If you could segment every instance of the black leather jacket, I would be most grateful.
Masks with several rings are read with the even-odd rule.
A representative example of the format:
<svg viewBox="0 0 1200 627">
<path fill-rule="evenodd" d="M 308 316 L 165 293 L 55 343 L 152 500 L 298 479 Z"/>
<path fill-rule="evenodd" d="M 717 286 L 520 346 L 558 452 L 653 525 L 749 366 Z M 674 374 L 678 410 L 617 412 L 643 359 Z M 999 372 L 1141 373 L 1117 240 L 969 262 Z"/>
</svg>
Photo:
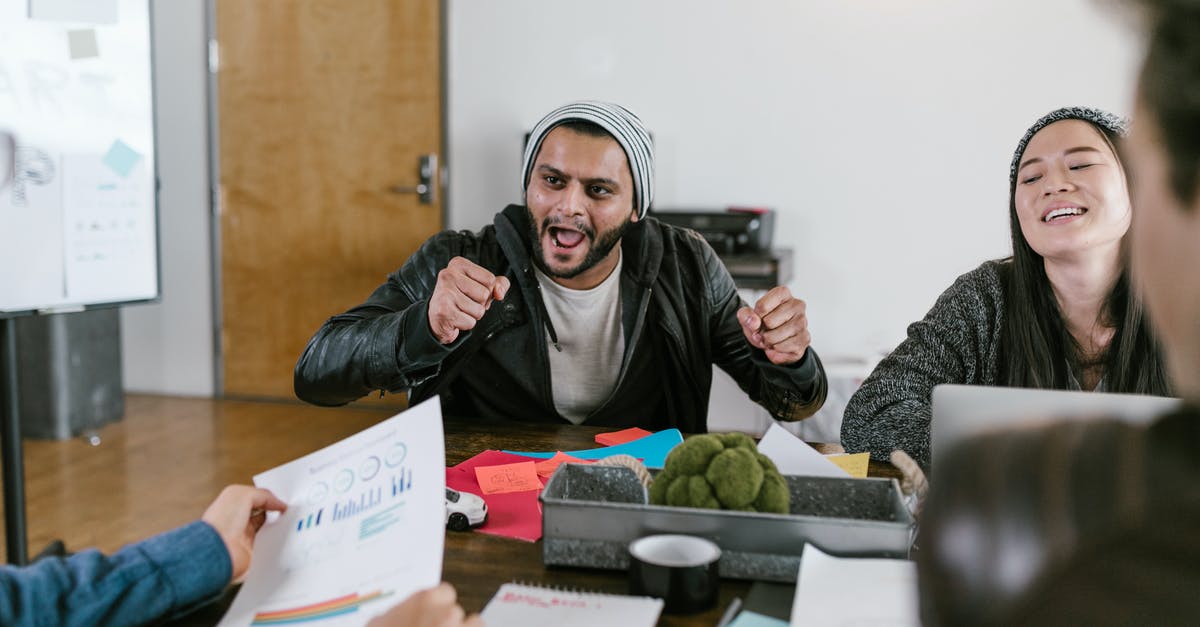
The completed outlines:
<svg viewBox="0 0 1200 627">
<path fill-rule="evenodd" d="M 295 392 L 300 399 L 326 407 L 345 404 L 374 390 L 409 391 L 411 405 L 440 393 L 444 414 L 455 417 L 564 422 L 553 406 L 547 336 L 554 338 L 530 259 L 528 209 L 512 204 L 496 216 L 495 223 L 476 233 L 447 231 L 433 236 L 363 304 L 329 319 L 310 340 L 295 368 Z M 652 429 L 676 427 L 686 432 L 705 432 L 713 363 L 725 369 L 752 398 L 782 420 L 803 419 L 818 410 L 826 397 L 826 379 L 819 359 L 811 347 L 802 361 L 787 367 L 772 365 L 759 350 L 748 344 L 735 317 L 741 304 L 732 279 L 709 245 L 693 231 L 665 225 L 651 217 L 633 224 L 622 238 L 623 267 L 620 289 L 626 352 L 613 394 L 585 420 L 587 425 L 636 426 Z M 428 328 L 428 302 L 440 271 L 454 256 L 462 256 L 513 283 L 504 300 L 493 303 L 475 328 L 449 345 L 440 345 Z"/>
</svg>

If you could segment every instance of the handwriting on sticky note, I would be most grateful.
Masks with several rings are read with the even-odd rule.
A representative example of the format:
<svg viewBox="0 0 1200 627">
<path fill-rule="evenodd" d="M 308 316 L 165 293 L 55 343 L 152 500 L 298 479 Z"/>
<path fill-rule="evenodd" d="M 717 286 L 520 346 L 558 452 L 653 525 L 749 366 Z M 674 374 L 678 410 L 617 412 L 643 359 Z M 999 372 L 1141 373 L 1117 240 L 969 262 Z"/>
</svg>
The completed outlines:
<svg viewBox="0 0 1200 627">
<path fill-rule="evenodd" d="M 490 466 L 475 467 L 476 478 L 484 494 L 494 494 L 535 490 L 540 489 L 542 485 L 538 478 L 535 463 L 530 461 L 509 464 Z"/>
<path fill-rule="evenodd" d="M 574 457 L 559 451 L 551 458 L 540 462 L 535 463 L 536 474 L 543 479 L 548 479 L 561 464 L 566 463 L 578 463 L 587 464 L 593 462 L 590 460 L 585 460 Z"/>
<path fill-rule="evenodd" d="M 594 439 L 599 444 L 603 446 L 614 446 L 642 438 L 646 436 L 652 435 L 652 432 L 639 428 L 635 427 L 619 431 L 597 434 Z"/>
<path fill-rule="evenodd" d="M 825 456 L 828 460 L 844 470 L 852 477 L 861 478 L 867 477 L 869 461 L 869 453 L 866 452 L 851 454 L 841 454 Z"/>
</svg>

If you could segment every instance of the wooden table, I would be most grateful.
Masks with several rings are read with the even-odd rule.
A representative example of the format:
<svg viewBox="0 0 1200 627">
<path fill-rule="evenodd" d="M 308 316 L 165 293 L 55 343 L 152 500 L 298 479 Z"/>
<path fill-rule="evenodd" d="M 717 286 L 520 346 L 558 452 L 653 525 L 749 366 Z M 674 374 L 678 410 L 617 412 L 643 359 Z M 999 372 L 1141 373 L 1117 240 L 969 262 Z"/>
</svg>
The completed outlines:
<svg viewBox="0 0 1200 627">
<path fill-rule="evenodd" d="M 63 538 L 73 552 L 93 546 L 111 553 L 123 545 L 192 521 L 206 508 L 220 488 L 231 483 L 249 483 L 255 474 L 288 462 L 358 432 L 394 414 L 398 409 L 360 403 L 351 408 L 326 409 L 303 404 L 131 395 L 126 398 L 126 417 L 99 430 L 104 444 L 96 447 L 81 439 L 62 441 L 25 441 L 32 545 L 42 547 L 52 538 Z M 480 534 L 448 532 L 446 536 L 444 578 L 457 586 L 462 603 L 470 611 L 479 612 L 503 583 L 516 580 L 621 593 L 626 591 L 625 572 L 541 566 L 542 544 Z M 446 423 L 446 464 L 453 465 L 490 448 L 524 451 L 577 450 L 595 447 L 594 435 L 607 429 L 565 425 L 464 422 Z M 732 597 L 746 595 L 750 582 L 724 580 L 718 608 L 694 617 L 664 617 L 663 625 L 714 625 Z M 210 626 L 218 623 L 233 599 L 233 588 L 218 601 L 172 624 Z M 872 463 L 869 472 L 875 476 L 897 476 L 894 467 Z M 831 445 L 815 445 L 825 453 Z"/>
<path fill-rule="evenodd" d="M 456 586 L 462 606 L 469 612 L 478 612 L 486 605 L 501 584 L 515 580 L 525 582 L 622 594 L 628 593 L 626 573 L 617 571 L 542 566 L 542 542 L 535 543 L 471 532 L 446 532 L 443 578 Z M 597 446 L 593 439 L 596 434 L 613 430 L 584 426 L 506 423 L 490 424 L 446 421 L 446 463 L 450 467 L 485 450 L 546 451 L 587 449 Z M 734 597 L 745 597 L 751 582 L 725 579 L 721 582 L 719 603 L 713 610 L 690 616 L 663 616 L 659 625 L 715 625 Z M 870 476 L 898 477 L 896 469 L 888 464 L 872 462 L 869 471 Z"/>
<path fill-rule="evenodd" d="M 474 532 L 451 532 L 447 531 L 444 552 L 443 579 L 456 587 L 461 605 L 470 613 L 480 612 L 503 583 L 515 581 L 620 594 L 628 593 L 626 573 L 621 571 L 542 566 L 542 542 L 532 543 Z M 513 423 L 491 423 L 448 420 L 445 424 L 446 464 L 452 466 L 486 450 L 545 451 L 586 449 L 596 447 L 593 436 L 613 429 L 568 425 Z M 718 605 L 706 612 L 688 616 L 663 616 L 658 624 L 670 626 L 697 625 L 711 626 L 716 624 L 733 598 L 746 596 L 752 582 L 726 579 L 721 582 Z M 236 586 L 216 602 L 170 624 L 177 626 L 210 626 L 219 622 L 236 594 Z M 346 419 L 351 415 L 316 408 L 279 406 L 278 410 L 295 420 L 296 416 L 314 414 L 317 424 Z M 871 476 L 898 477 L 896 469 L 888 464 L 872 462 L 868 471 Z M 821 452 L 833 452 L 835 445 L 814 444 Z M 234 403 L 232 409 L 247 405 L 261 412 L 263 408 L 246 403 Z M 360 419 L 372 420 L 371 413 L 365 413 Z M 283 463 L 273 459 L 270 464 Z M 234 465 L 249 463 L 242 460 Z"/>
</svg>

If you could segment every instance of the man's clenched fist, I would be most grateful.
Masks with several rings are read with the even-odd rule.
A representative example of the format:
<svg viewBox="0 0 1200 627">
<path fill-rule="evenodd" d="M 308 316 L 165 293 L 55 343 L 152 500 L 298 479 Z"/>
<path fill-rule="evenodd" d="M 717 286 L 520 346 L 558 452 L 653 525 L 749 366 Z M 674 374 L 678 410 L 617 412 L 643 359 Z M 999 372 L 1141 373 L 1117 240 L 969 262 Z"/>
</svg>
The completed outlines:
<svg viewBox="0 0 1200 627">
<path fill-rule="evenodd" d="M 482 267 L 462 257 L 454 257 L 445 268 L 439 272 L 435 288 L 429 302 L 428 317 L 431 331 L 441 344 L 448 344 L 456 340 L 462 331 L 472 330 L 494 300 L 502 300 L 510 287 L 510 280 L 504 276 L 497 277 Z"/>
<path fill-rule="evenodd" d="M 765 352 L 766 357 L 773 363 L 779 365 L 792 364 L 802 359 L 812 339 L 807 327 L 806 306 L 805 302 L 792 296 L 787 287 L 780 286 L 774 288 L 756 302 L 754 308 L 742 307 L 737 313 L 738 320 L 749 343 Z"/>
</svg>

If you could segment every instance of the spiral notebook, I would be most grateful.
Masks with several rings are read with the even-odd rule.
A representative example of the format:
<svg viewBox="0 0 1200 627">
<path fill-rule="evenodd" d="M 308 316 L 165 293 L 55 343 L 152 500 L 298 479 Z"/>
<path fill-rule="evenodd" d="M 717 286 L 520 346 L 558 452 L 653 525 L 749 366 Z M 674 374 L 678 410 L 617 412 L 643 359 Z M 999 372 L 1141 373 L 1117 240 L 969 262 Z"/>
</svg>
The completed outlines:
<svg viewBox="0 0 1200 627">
<path fill-rule="evenodd" d="M 484 609 L 481 615 L 488 627 L 530 627 L 536 625 L 569 625 L 573 627 L 654 627 L 663 608 L 663 600 L 655 598 L 563 590 L 519 583 L 507 583 L 502 585 Z"/>
</svg>

